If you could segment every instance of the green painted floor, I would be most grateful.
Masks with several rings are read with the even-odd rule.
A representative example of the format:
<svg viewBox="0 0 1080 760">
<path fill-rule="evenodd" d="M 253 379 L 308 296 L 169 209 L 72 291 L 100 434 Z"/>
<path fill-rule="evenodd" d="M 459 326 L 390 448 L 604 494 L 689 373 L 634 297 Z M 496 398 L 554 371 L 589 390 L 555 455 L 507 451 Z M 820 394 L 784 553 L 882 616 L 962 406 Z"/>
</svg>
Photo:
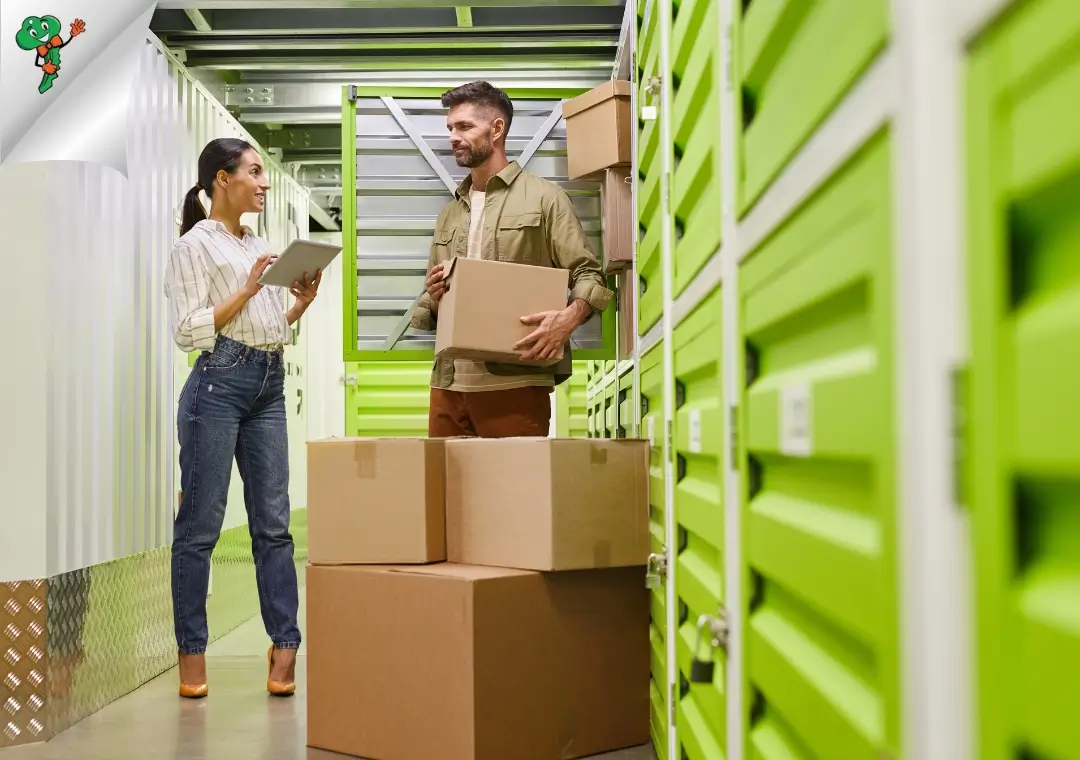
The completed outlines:
<svg viewBox="0 0 1080 760">
<path fill-rule="evenodd" d="M 176 695 L 176 670 L 172 669 L 133 693 L 113 703 L 47 743 L 0 751 L 0 760 L 340 760 L 342 756 L 306 747 L 305 656 L 301 648 L 297 671 L 298 699 L 271 699 L 265 693 L 267 637 L 257 616 L 210 646 L 207 652 L 211 697 L 197 701 L 182 700 Z M 651 748 L 643 747 L 605 755 L 593 760 L 656 760 Z M 306 631 L 304 588 L 301 589 L 301 630 Z"/>
</svg>

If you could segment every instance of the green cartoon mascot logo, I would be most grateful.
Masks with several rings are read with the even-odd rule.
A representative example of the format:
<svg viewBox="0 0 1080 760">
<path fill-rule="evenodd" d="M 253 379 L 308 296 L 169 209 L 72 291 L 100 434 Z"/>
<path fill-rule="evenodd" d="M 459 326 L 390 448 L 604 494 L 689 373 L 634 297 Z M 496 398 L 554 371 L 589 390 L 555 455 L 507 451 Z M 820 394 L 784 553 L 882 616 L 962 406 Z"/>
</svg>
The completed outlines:
<svg viewBox="0 0 1080 760">
<path fill-rule="evenodd" d="M 85 22 L 77 18 L 71 25 L 69 38 L 66 42 L 60 37 L 61 23 L 56 17 L 50 15 L 41 17 L 33 16 L 26 18 L 16 36 L 17 45 L 25 51 L 35 51 L 36 55 L 35 65 L 43 71 L 43 77 L 39 86 L 39 92 L 43 94 L 50 89 L 58 76 L 61 60 L 60 50 L 85 31 Z"/>
</svg>

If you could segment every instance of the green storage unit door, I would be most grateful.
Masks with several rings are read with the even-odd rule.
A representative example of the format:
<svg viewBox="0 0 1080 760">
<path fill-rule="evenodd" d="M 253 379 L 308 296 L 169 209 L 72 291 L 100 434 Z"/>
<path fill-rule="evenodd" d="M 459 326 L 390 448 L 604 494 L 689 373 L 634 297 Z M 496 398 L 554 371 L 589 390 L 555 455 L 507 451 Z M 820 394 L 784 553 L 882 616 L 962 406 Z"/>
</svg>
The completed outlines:
<svg viewBox="0 0 1080 760">
<path fill-rule="evenodd" d="M 968 84 L 969 250 L 971 347 L 966 483 L 975 539 L 979 663 L 978 678 L 979 760 L 1077 760 L 1080 756 L 1080 129 L 1075 112 L 1080 99 L 1080 5 L 1074 0 L 1045 0 L 1021 5 L 973 48 Z"/>
<path fill-rule="evenodd" d="M 346 386 L 346 435 L 362 437 L 426 437 L 428 428 L 429 386 L 432 365 L 430 361 L 405 361 L 401 362 L 358 362 L 346 364 L 348 375 L 356 381 Z"/>
<path fill-rule="evenodd" d="M 697 622 L 700 615 L 717 615 L 723 601 L 722 551 L 724 543 L 723 470 L 723 388 L 721 366 L 722 327 L 721 294 L 719 288 L 706 298 L 673 332 L 676 410 L 673 429 L 676 459 L 675 518 L 678 532 L 675 575 L 678 606 L 679 633 L 676 647 L 680 687 L 676 729 L 683 759 L 692 760 L 718 760 L 726 755 L 726 661 L 721 648 L 711 652 L 715 663 L 712 683 L 690 683 L 691 665 L 698 643 Z M 706 657 L 707 640 L 699 654 Z"/>
<path fill-rule="evenodd" d="M 650 515 L 651 551 L 656 554 L 663 554 L 666 534 L 664 463 L 663 458 L 663 395 L 664 381 L 662 344 L 658 344 L 640 359 L 641 405 L 641 436 L 651 441 L 650 486 Z M 663 584 L 651 591 L 651 612 L 650 639 L 652 652 L 651 681 L 652 707 L 652 732 L 654 745 L 661 760 L 667 760 L 668 707 L 666 631 L 667 627 L 666 592 Z"/>
<path fill-rule="evenodd" d="M 879 133 L 739 267 L 740 328 L 746 360 L 742 407 L 743 539 L 744 576 L 750 591 L 745 610 L 745 670 L 748 712 L 747 757 L 846 760 L 873 760 L 898 756 L 898 611 L 895 489 L 895 363 L 890 146 L 888 134 Z"/>
<path fill-rule="evenodd" d="M 586 361 L 574 361 L 572 376 L 555 390 L 557 418 L 556 423 L 556 435 L 560 437 L 587 437 L 588 431 Z"/>
<path fill-rule="evenodd" d="M 672 211 L 674 215 L 675 264 L 675 295 L 679 295 L 719 247 L 721 242 L 720 185 L 720 122 L 719 3 L 714 0 L 682 0 L 673 4 L 674 20 L 672 32 L 672 78 L 673 86 L 672 123 L 674 166 L 672 193 Z"/>
<path fill-rule="evenodd" d="M 659 75 L 659 9 L 654 6 L 645 25 L 638 30 L 638 46 L 636 55 L 638 63 L 637 119 L 638 129 L 637 161 L 638 227 L 639 240 L 636 265 L 639 283 L 638 322 L 639 333 L 644 334 L 660 320 L 663 308 L 662 291 L 661 243 L 663 219 L 660 186 L 662 167 L 659 118 L 647 121 L 640 121 L 641 108 L 650 103 L 659 107 L 659 98 L 648 95 L 646 91 L 650 78 Z"/>
<path fill-rule="evenodd" d="M 607 387 L 604 392 L 604 438 L 617 438 L 617 426 L 616 422 L 617 412 L 617 388 L 616 384 L 613 380 Z"/>
<path fill-rule="evenodd" d="M 618 409 L 618 438 L 624 438 L 631 437 L 635 420 L 637 416 L 635 408 L 634 389 L 634 377 L 633 372 L 628 372 L 618 379 L 618 395 L 617 399 Z"/>
<path fill-rule="evenodd" d="M 738 55 L 736 71 L 742 90 L 742 126 L 738 207 L 740 216 L 751 207 L 888 42 L 888 0 L 830 0 L 821 3 L 804 0 L 726 0 L 744 8 L 736 34 Z"/>
</svg>

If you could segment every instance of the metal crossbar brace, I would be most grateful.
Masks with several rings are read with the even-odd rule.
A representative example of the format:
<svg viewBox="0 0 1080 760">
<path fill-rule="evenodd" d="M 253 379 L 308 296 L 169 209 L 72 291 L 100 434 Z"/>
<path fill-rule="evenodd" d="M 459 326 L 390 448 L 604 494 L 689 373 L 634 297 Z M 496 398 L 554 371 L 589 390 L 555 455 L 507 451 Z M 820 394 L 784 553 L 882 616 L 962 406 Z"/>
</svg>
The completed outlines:
<svg viewBox="0 0 1080 760">
<path fill-rule="evenodd" d="M 548 139 L 551 131 L 563 119 L 562 106 L 564 101 L 560 101 L 555 106 L 547 118 L 516 160 L 521 168 L 523 169 L 543 143 Z"/>
<path fill-rule="evenodd" d="M 421 153 L 431 168 L 442 181 L 450 193 L 454 194 L 457 189 L 457 184 L 428 145 L 422 134 L 418 131 L 393 97 L 383 96 L 380 99 L 399 125 Z"/>
</svg>

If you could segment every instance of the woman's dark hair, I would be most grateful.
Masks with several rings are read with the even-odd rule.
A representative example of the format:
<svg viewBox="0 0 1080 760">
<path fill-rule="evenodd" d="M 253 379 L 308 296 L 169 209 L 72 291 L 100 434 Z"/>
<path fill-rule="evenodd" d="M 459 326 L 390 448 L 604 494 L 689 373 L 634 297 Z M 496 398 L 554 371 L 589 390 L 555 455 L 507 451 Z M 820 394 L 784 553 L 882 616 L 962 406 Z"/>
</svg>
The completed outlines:
<svg viewBox="0 0 1080 760">
<path fill-rule="evenodd" d="M 182 236 L 192 229 L 198 222 L 207 218 L 207 214 L 199 198 L 200 190 L 204 191 L 211 200 L 215 180 L 219 171 L 224 171 L 229 174 L 234 173 L 239 166 L 242 157 L 248 150 L 252 150 L 253 146 L 245 140 L 237 138 L 218 138 L 209 142 L 203 150 L 198 161 L 198 182 L 187 193 L 184 200 L 180 235 Z"/>
</svg>

